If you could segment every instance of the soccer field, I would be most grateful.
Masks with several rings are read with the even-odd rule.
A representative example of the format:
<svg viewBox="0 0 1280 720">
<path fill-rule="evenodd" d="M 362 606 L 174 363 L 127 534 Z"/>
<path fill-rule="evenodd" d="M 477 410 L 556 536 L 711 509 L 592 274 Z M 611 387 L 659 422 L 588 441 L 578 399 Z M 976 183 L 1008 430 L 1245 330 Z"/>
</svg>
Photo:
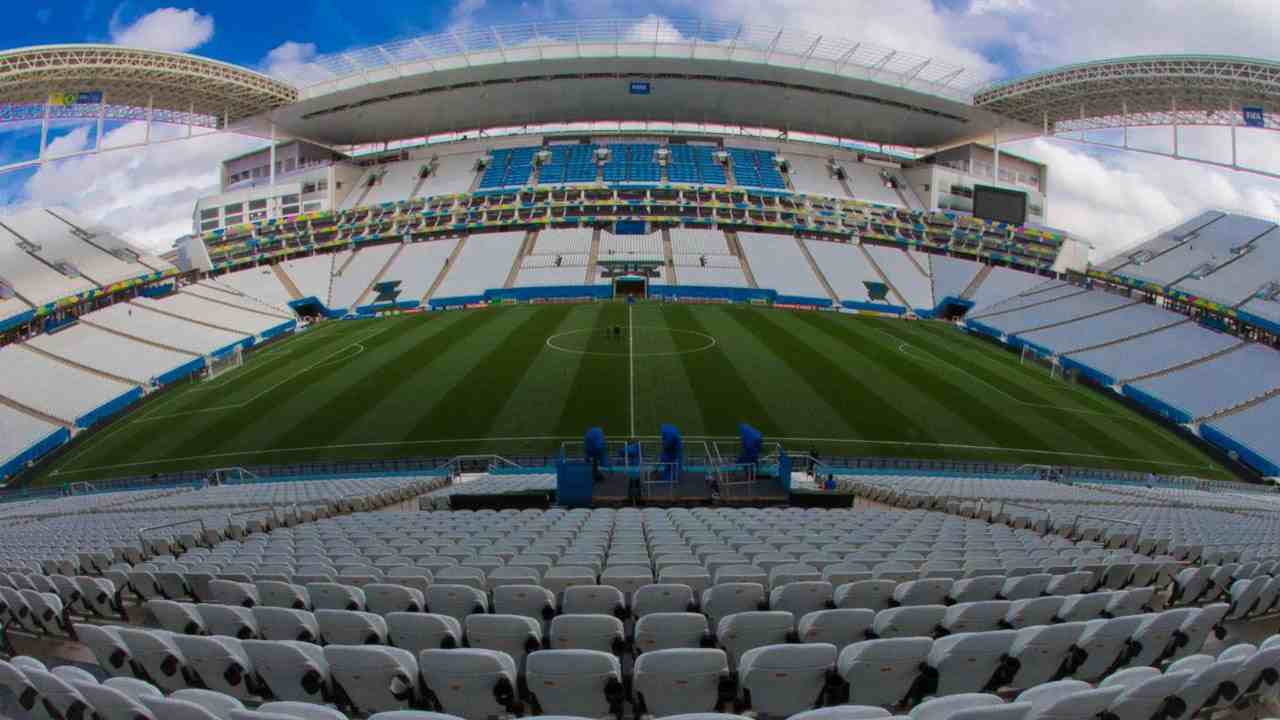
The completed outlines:
<svg viewBox="0 0 1280 720">
<path fill-rule="evenodd" d="M 1087 388 L 1051 378 L 1043 367 L 1020 364 L 1018 357 L 945 324 L 743 306 L 603 303 L 506 307 L 327 323 L 249 356 L 243 367 L 208 382 L 186 382 L 75 444 L 36 478 L 37 485 L 187 469 L 326 460 L 450 455 L 480 452 L 511 454 L 549 453 L 596 424 L 611 438 L 657 435 L 661 423 L 674 423 L 688 438 L 734 436 L 744 420 L 794 451 L 816 450 L 825 455 L 892 456 L 1053 463 L 1229 478 L 1208 455 L 1155 422 Z"/>
</svg>

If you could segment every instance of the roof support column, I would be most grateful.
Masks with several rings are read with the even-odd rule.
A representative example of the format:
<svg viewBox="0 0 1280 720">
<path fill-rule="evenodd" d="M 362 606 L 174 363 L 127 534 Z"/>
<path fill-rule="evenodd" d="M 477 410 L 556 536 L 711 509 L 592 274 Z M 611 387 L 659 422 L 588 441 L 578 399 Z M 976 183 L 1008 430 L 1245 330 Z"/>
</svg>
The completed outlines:
<svg viewBox="0 0 1280 720">
<path fill-rule="evenodd" d="M 269 187 L 274 189 L 276 178 L 276 127 L 273 119 L 270 123 L 270 140 L 269 163 Z"/>
<path fill-rule="evenodd" d="M 1238 169 L 1237 140 L 1237 115 L 1234 100 L 1228 102 L 1228 112 L 1230 117 L 1231 153 L 1231 165 L 1232 169 Z"/>
<path fill-rule="evenodd" d="M 95 145 L 95 153 L 100 152 L 102 145 L 102 141 L 107 103 L 107 97 L 105 91 L 102 96 L 102 100 L 99 105 L 96 128 Z"/>
<path fill-rule="evenodd" d="M 997 124 L 993 129 L 993 151 L 994 155 L 993 170 L 993 177 L 994 183 L 998 186 L 1000 182 L 1000 156 L 999 133 L 999 128 Z"/>
<path fill-rule="evenodd" d="M 1171 126 L 1173 149 L 1172 155 L 1176 160 L 1179 156 L 1179 144 L 1178 121 L 1176 97 L 1171 97 L 1171 116 L 1172 121 Z"/>
<path fill-rule="evenodd" d="M 41 125 L 40 142 L 38 156 L 40 164 L 44 164 L 45 159 L 50 113 L 49 97 L 46 97 L 44 102 Z"/>
<path fill-rule="evenodd" d="M 1128 150 L 1129 144 L 1129 120 L 1127 108 L 1127 100 L 1122 99 L 1123 147 Z"/>
<path fill-rule="evenodd" d="M 145 118 L 144 143 L 144 146 L 150 144 L 151 133 L 154 111 L 154 99 L 152 95 L 148 95 L 148 100 Z"/>
</svg>

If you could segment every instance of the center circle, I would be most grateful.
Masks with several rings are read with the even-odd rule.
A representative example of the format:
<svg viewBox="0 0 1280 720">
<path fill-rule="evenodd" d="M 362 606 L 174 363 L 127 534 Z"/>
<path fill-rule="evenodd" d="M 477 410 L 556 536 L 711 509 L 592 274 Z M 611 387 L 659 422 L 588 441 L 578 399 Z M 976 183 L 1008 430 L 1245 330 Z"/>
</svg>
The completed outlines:
<svg viewBox="0 0 1280 720">
<path fill-rule="evenodd" d="M 656 357 L 685 355 L 709 350 L 717 344 L 716 338 L 703 332 L 658 326 L 636 325 L 629 329 L 624 327 L 620 336 L 611 336 L 607 328 L 586 328 L 557 333 L 547 338 L 546 345 L 551 349 L 567 353 L 588 356 L 615 357 Z M 701 343 L 696 346 L 666 351 L 641 350 L 640 345 L 643 340 L 632 335 L 636 330 L 644 334 L 653 331 L 689 338 L 700 339 Z M 588 349 L 570 346 L 578 343 L 585 346 L 594 341 L 600 346 L 613 341 L 619 345 L 618 350 Z"/>
</svg>

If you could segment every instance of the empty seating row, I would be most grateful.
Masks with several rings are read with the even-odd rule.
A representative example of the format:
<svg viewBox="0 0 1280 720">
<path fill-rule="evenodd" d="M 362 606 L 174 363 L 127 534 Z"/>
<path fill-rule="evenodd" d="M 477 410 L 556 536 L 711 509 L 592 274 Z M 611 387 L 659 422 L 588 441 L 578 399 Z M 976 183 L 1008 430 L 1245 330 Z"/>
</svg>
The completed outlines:
<svg viewBox="0 0 1280 720">
<path fill-rule="evenodd" d="M 647 650 L 634 657 L 629 674 L 617 651 L 618 621 L 605 615 L 597 628 L 583 622 L 551 641 L 575 647 L 543 650 L 527 624 L 504 631 L 494 623 L 468 622 L 472 647 L 429 647 L 415 651 L 397 647 L 360 645 L 319 646 L 303 642 L 188 635 L 139 628 L 83 625 L 76 628 L 105 671 L 116 677 L 144 680 L 169 693 L 196 686 L 242 700 L 263 699 L 338 705 L 344 711 L 370 713 L 418 707 L 440 710 L 468 718 L 521 713 L 526 702 L 536 713 L 571 713 L 589 717 L 620 716 L 628 703 L 640 714 L 667 715 L 732 708 L 781 717 L 813 708 L 844 703 L 891 708 L 920 705 L 929 697 L 1031 690 L 1070 679 L 1073 688 L 1130 670 L 1125 687 L 1146 682 L 1156 675 L 1188 672 L 1171 694 L 1186 690 L 1188 708 L 1197 711 L 1209 703 L 1223 681 L 1238 684 L 1231 697 L 1275 682 L 1278 659 L 1272 645 L 1235 647 L 1217 657 L 1197 654 L 1212 628 L 1207 609 L 1009 630 L 958 633 L 937 639 L 910 637 L 852 642 L 841 649 L 829 642 L 787 643 L 784 630 L 745 618 L 720 629 L 717 647 L 681 647 Z M 1202 698 L 1198 687 L 1211 677 L 1218 680 Z M 1232 662 L 1207 675 L 1199 674 L 1223 661 Z"/>
</svg>

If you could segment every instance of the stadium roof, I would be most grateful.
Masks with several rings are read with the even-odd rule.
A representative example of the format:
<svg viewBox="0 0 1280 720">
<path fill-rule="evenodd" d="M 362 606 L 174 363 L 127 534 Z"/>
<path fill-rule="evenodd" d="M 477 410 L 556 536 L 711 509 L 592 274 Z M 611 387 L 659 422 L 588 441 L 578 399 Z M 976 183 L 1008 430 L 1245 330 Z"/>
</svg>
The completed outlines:
<svg viewBox="0 0 1280 720">
<path fill-rule="evenodd" d="M 270 114 L 281 132 L 335 145 L 353 145 L 440 133 L 547 123 L 618 121 L 714 123 L 807 132 L 915 147 L 930 147 L 985 136 L 1000 119 L 970 101 L 984 78 L 968 70 L 922 56 L 865 43 L 791 29 L 709 21 L 652 19 L 569 21 L 450 31 L 324 56 L 296 68 L 288 77 L 300 87 L 300 101 Z"/>
<path fill-rule="evenodd" d="M 1280 104 L 1280 63 L 1240 57 L 1199 55 L 1170 55 L 1121 58 L 1070 65 L 991 85 L 975 93 L 973 104 L 1050 133 L 1130 126 L 1174 125 L 1240 125 L 1241 107 L 1260 107 L 1274 110 L 1264 117 L 1265 127 L 1280 130 L 1280 122 L 1273 117 Z"/>
<path fill-rule="evenodd" d="M 69 99 L 65 106 L 92 106 L 94 115 L 102 102 L 114 110 L 107 116 L 138 120 L 138 109 L 152 108 L 156 112 L 204 119 L 214 127 L 268 111 L 297 100 L 297 90 L 288 84 L 242 67 L 190 55 L 130 48 L 113 45 L 74 44 L 22 48 L 0 53 L 0 120 L 40 119 L 14 108 L 42 108 L 52 95 L 84 95 L 78 103 Z M 103 94 L 99 102 L 93 102 L 99 92 Z"/>
</svg>

